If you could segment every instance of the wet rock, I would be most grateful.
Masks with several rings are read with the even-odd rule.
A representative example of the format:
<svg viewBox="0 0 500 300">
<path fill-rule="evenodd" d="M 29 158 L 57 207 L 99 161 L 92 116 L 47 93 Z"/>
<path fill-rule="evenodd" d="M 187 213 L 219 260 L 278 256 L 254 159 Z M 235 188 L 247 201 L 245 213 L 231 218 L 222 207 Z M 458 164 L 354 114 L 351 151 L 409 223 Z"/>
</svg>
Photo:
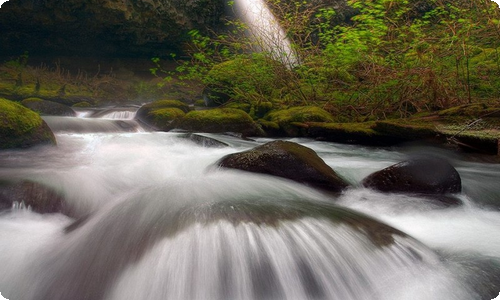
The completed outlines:
<svg viewBox="0 0 500 300">
<path fill-rule="evenodd" d="M 448 162 L 444 159 L 436 157 L 417 157 L 399 163 L 372 174 L 365 178 L 362 182 L 363 186 L 384 192 L 411 193 L 437 195 L 461 192 L 461 179 L 459 174 L 455 168 Z"/>
<path fill-rule="evenodd" d="M 28 208 L 35 212 L 43 214 L 48 213 L 61 213 L 72 217 L 72 214 L 63 196 L 62 196 L 52 189 L 42 184 L 30 181 L 22 181 L 20 182 L 4 182 L 0 183 L 0 210 L 12 208 L 15 205 L 22 207 Z"/>
<path fill-rule="evenodd" d="M 221 141 L 216 140 L 216 139 L 199 134 L 191 133 L 190 133 L 183 135 L 179 137 L 184 138 L 190 140 L 195 143 L 201 146 L 209 148 L 222 148 L 230 146 L 228 144 Z"/>
<path fill-rule="evenodd" d="M 76 116 L 75 111 L 71 107 L 55 102 L 45 100 L 38 98 L 27 98 L 22 101 L 21 104 L 30 109 L 43 115 L 60 116 Z"/>
<path fill-rule="evenodd" d="M 349 185 L 339 176 L 312 150 L 296 143 L 284 141 L 274 141 L 244 152 L 227 155 L 218 162 L 218 165 L 225 168 L 232 168 L 251 172 L 267 174 L 281 177 L 293 180 L 308 185 L 335 192 L 340 192 Z"/>
</svg>

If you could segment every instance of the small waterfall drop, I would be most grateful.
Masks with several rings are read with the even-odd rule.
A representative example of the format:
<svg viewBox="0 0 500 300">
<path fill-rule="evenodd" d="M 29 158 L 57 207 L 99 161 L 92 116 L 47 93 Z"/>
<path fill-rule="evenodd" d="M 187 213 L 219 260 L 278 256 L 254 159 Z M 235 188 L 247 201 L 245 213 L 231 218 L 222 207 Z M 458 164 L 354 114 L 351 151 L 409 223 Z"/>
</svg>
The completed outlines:
<svg viewBox="0 0 500 300">
<path fill-rule="evenodd" d="M 249 33 L 255 40 L 258 46 L 262 50 L 269 52 L 273 58 L 282 62 L 286 65 L 291 68 L 295 66 L 299 63 L 298 57 L 284 31 L 281 27 L 278 21 L 268 7 L 264 0 L 236 0 L 234 3 L 235 10 L 237 14 L 248 26 Z"/>
</svg>

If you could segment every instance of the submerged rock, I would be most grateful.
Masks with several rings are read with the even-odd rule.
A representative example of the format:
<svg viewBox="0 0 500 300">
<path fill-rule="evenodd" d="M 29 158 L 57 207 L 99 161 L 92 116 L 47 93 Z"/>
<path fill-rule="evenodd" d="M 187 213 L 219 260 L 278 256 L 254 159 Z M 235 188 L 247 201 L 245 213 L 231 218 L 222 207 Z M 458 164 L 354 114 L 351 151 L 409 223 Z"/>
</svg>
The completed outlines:
<svg viewBox="0 0 500 300">
<path fill-rule="evenodd" d="M 27 98 L 20 103 L 30 109 L 43 115 L 62 116 L 76 116 L 75 111 L 70 107 L 66 105 L 55 102 L 45 100 L 38 98 Z"/>
<path fill-rule="evenodd" d="M 209 148 L 222 148 L 230 146 L 228 144 L 213 138 L 199 134 L 193 133 L 188 133 L 186 134 L 180 136 L 180 137 L 191 141 L 201 146 Z"/>
<path fill-rule="evenodd" d="M 448 162 L 444 159 L 435 157 L 417 157 L 396 164 L 372 174 L 365 178 L 362 182 L 363 186 L 384 192 L 408 193 L 412 193 L 436 195 L 461 192 L 461 179 L 459 174 L 455 168 Z"/>
<path fill-rule="evenodd" d="M 218 165 L 225 168 L 232 168 L 251 172 L 267 174 L 281 177 L 293 180 L 304 184 L 335 192 L 340 192 L 349 185 L 332 169 L 311 149 L 292 142 L 282 141 L 274 141 L 244 152 L 227 155 L 218 162 Z"/>
<path fill-rule="evenodd" d="M 25 148 L 41 144 L 55 144 L 56 142 L 55 138 L 51 130 L 38 114 L 27 108 L 17 103 L 1 98 L 0 99 L 0 149 L 17 148 Z"/>
<path fill-rule="evenodd" d="M 22 181 L 20 182 L 16 182 L 0 183 L 0 210 L 9 209 L 15 206 L 28 208 L 35 212 L 43 214 L 46 213 L 61 213 L 69 216 L 73 216 L 65 201 L 65 198 L 52 189 L 42 184 L 30 181 Z"/>
</svg>

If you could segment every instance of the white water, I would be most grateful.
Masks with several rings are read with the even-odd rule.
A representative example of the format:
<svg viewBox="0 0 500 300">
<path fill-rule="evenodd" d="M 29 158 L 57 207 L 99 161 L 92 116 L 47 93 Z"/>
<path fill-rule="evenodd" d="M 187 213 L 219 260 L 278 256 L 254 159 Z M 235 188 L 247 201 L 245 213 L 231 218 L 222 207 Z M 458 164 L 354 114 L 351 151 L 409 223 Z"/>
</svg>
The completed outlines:
<svg viewBox="0 0 500 300">
<path fill-rule="evenodd" d="M 498 294 L 500 286 L 500 189 L 498 185 L 500 166 L 465 162 L 459 156 L 452 159 L 463 179 L 464 193 L 460 196 L 466 204 L 453 208 L 442 208 L 423 198 L 379 193 L 356 186 L 366 175 L 404 159 L 407 150 L 394 151 L 333 144 L 301 139 L 292 140 L 314 149 L 331 166 L 355 186 L 337 198 L 283 179 L 214 168 L 213 164 L 224 155 L 249 149 L 268 140 L 242 141 L 226 136 L 211 135 L 232 146 L 224 148 L 204 148 L 175 133 L 130 132 L 114 125 L 117 120 L 65 118 L 46 118 L 51 126 L 78 123 L 73 132 L 62 130 L 55 132 L 59 146 L 0 152 L 0 179 L 28 179 L 40 182 L 59 191 L 81 216 L 91 214 L 78 228 L 66 233 L 64 229 L 74 221 L 60 214 L 41 215 L 31 211 L 17 209 L 0 214 L 0 292 L 10 300 L 157 299 L 383 299 L 426 299 L 447 300 L 492 299 Z M 344 213 L 342 206 L 373 216 L 410 235 L 417 240 L 393 233 L 394 243 L 378 246 L 369 233 L 378 229 L 370 226 L 361 230 L 329 219 L 330 213 Z M 92 121 L 102 122 L 103 132 L 86 129 L 95 127 Z M 365 217 L 354 214 L 347 219 L 362 222 Z"/>
<path fill-rule="evenodd" d="M 258 51 L 263 50 L 270 53 L 275 59 L 282 62 L 290 68 L 296 66 L 299 61 L 295 51 L 280 24 L 263 0 L 236 0 L 234 3 L 236 14 L 247 24 L 249 33 L 252 36 L 258 47 L 253 51 Z"/>
</svg>

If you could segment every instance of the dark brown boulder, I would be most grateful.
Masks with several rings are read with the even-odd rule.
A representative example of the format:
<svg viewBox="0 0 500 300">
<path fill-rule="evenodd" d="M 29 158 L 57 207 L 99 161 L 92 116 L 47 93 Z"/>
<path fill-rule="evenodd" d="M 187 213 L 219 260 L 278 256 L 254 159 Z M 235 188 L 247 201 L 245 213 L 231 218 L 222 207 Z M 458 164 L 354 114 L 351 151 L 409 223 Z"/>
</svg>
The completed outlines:
<svg viewBox="0 0 500 300">
<path fill-rule="evenodd" d="M 14 204 L 21 205 L 28 208 L 28 207 L 35 212 L 44 214 L 45 213 L 61 213 L 72 217 L 72 215 L 63 197 L 52 189 L 42 184 L 30 181 L 22 181 L 20 182 L 8 182 L 0 183 L 0 210 L 12 208 Z"/>
<path fill-rule="evenodd" d="M 444 159 L 436 157 L 417 157 L 396 164 L 374 173 L 365 178 L 362 182 L 363 186 L 384 192 L 409 193 L 426 194 L 435 195 L 461 192 L 461 179 L 459 173 L 449 162 Z"/>
<path fill-rule="evenodd" d="M 227 155 L 218 162 L 218 165 L 225 168 L 232 168 L 251 172 L 267 174 L 281 177 L 293 180 L 304 184 L 334 192 L 340 192 L 349 185 L 341 178 L 311 149 L 292 142 L 282 141 L 274 141 L 244 152 Z"/>
</svg>

